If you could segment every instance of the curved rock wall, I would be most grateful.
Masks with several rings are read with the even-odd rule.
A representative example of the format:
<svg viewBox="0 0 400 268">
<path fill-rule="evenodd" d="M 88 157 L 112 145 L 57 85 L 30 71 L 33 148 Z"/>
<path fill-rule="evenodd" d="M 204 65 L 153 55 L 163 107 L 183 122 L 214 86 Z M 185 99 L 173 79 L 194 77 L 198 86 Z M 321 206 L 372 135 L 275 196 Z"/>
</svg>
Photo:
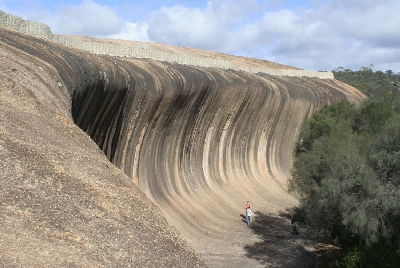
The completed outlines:
<svg viewBox="0 0 400 268">
<path fill-rule="evenodd" d="M 131 59 L 107 58 L 107 68 L 98 73 L 94 84 L 88 85 L 75 97 L 73 105 L 75 122 L 92 137 L 113 163 L 124 171 L 163 211 L 170 224 L 176 227 L 196 250 L 204 254 L 218 254 L 226 245 L 221 242 L 232 233 L 239 233 L 241 227 L 237 224 L 242 204 L 250 198 L 259 210 L 275 214 L 296 204 L 296 199 L 287 193 L 286 182 L 290 175 L 293 148 L 304 120 L 322 106 L 345 99 L 359 102 L 364 96 L 354 89 L 334 80 L 300 77 L 280 77 L 263 74 L 254 74 L 231 70 L 180 65 L 141 59 Z"/>
<path fill-rule="evenodd" d="M 120 85 L 117 80 L 125 81 L 125 74 L 119 75 L 113 62 L 90 55 L 83 55 L 30 36 L 0 28 L 0 224 L 0 267 L 208 267 L 175 229 L 171 228 L 159 208 L 145 196 L 130 178 L 109 162 L 96 143 L 73 122 L 71 107 L 75 95 L 95 89 L 110 92 L 103 100 L 107 102 L 113 99 L 112 90 L 124 92 L 125 83 Z M 112 117 L 114 110 L 118 114 L 118 105 L 122 103 L 117 93 L 116 101 L 110 105 L 97 129 L 114 129 Z M 87 109 L 90 125 L 101 110 L 101 100 L 95 95 L 92 100 L 94 105 Z M 78 103 L 74 102 L 74 109 L 81 111 Z"/>
<path fill-rule="evenodd" d="M 136 254 L 139 259 L 143 251 L 137 247 L 145 241 L 147 247 L 153 241 L 163 241 L 154 250 L 168 255 L 166 248 L 177 249 L 176 258 L 182 264 L 191 259 L 196 266 L 200 263 L 181 241 L 168 238 L 173 232 L 166 226 L 156 208 L 145 202 L 134 183 L 160 208 L 171 226 L 175 227 L 190 244 L 205 259 L 220 258 L 220 266 L 230 252 L 248 261 L 243 251 L 249 236 L 243 228 L 240 215 L 245 202 L 250 199 L 255 211 L 275 214 L 296 204 L 297 199 L 286 192 L 286 182 L 290 174 L 293 148 L 304 120 L 324 105 L 346 99 L 357 102 L 365 98 L 359 91 L 333 79 L 278 76 L 255 74 L 229 69 L 207 68 L 142 59 L 102 56 L 64 47 L 59 44 L 1 29 L 1 54 L 6 65 L 2 65 L 2 110 L 15 109 L 33 113 L 39 122 L 65 123 L 72 129 L 44 132 L 52 138 L 48 143 L 38 129 L 28 135 L 36 135 L 41 143 L 33 143 L 37 151 L 52 144 L 53 156 L 48 160 L 54 168 L 44 173 L 46 178 L 59 176 L 75 169 L 88 170 L 71 176 L 68 181 L 79 181 L 79 186 L 72 185 L 73 200 L 86 199 L 78 204 L 92 204 L 90 209 L 83 205 L 71 208 L 75 203 L 66 197 L 59 205 L 66 207 L 64 220 L 60 224 L 73 235 L 81 232 L 79 225 L 67 225 L 77 218 L 76 213 L 89 213 L 86 219 L 89 227 L 83 252 L 92 244 L 97 246 L 100 252 L 109 252 L 111 261 L 118 250 L 119 240 L 129 233 L 125 255 Z M 16 126 L 0 129 L 3 140 L 12 140 L 13 129 L 26 129 L 27 134 L 35 124 L 26 124 L 7 111 L 7 123 Z M 74 126 L 70 120 L 86 132 L 114 165 L 129 176 L 124 177 L 105 163 L 90 143 Z M 33 206 L 12 215 L 18 219 L 41 212 L 39 207 Z M 117 238 L 109 245 L 110 237 L 101 237 L 104 226 L 112 226 Z M 73 161 L 57 152 L 65 152 L 74 148 L 83 154 Z M 42 221 L 43 229 L 36 230 L 39 234 L 55 227 L 51 221 Z M 129 222 L 149 233 L 132 235 Z M 46 189 L 38 187 L 43 198 L 34 200 L 39 204 L 46 203 Z M 53 194 L 68 189 L 50 183 Z M 3 191 L 20 187 L 11 183 L 2 186 Z M 22 202 L 13 200 L 6 203 L 19 208 Z M 116 178 L 124 183 L 118 186 L 108 185 Z M 93 184 L 97 192 L 92 194 L 85 187 Z M 7 179 L 19 170 L 10 167 Z M 24 73 L 14 66 L 26 64 Z M 54 210 L 45 212 L 57 218 L 58 212 Z M 53 233 L 53 239 L 62 239 L 60 233 Z M 20 139 L 15 146 L 26 144 Z M 172 264 L 166 256 L 163 263 Z M 65 146 L 60 140 L 70 140 Z M 57 166 L 50 160 L 57 159 Z M 64 138 L 55 140 L 58 134 Z M 87 144 L 80 149 L 83 140 Z M 43 163 L 39 156 L 35 161 Z M 119 205 L 111 205 L 116 199 Z M 8 89 L 6 85 L 20 90 Z M 104 249 L 102 242 L 110 248 Z"/>
</svg>

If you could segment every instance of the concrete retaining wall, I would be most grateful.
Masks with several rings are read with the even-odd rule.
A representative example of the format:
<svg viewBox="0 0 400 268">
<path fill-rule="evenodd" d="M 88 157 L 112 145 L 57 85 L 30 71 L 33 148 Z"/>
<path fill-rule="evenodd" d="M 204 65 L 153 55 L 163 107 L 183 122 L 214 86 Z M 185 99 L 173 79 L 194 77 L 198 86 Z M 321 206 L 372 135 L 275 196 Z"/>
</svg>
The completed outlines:
<svg viewBox="0 0 400 268">
<path fill-rule="evenodd" d="M 0 10 L 0 25 L 2 25 L 13 29 L 22 32 L 38 36 L 49 39 L 53 39 L 53 35 L 48 25 L 42 23 L 34 22 L 17 17 L 6 13 Z"/>
<path fill-rule="evenodd" d="M 308 70 L 280 69 L 273 69 L 269 68 L 240 65 L 235 64 L 229 61 L 221 60 L 214 58 L 199 57 L 188 54 L 184 55 L 180 55 L 169 53 L 148 47 L 145 43 L 141 44 L 123 45 L 83 41 L 69 36 L 52 34 L 50 27 L 42 23 L 32 22 L 0 11 L 0 25 L 8 27 L 26 33 L 42 37 L 64 45 L 70 47 L 84 50 L 96 54 L 100 54 L 125 57 L 144 58 L 148 58 L 156 60 L 195 66 L 220 68 L 227 69 L 231 69 L 253 73 L 265 73 L 270 75 L 281 76 L 310 77 L 315 77 L 323 79 L 333 79 L 333 72 L 320 72 Z"/>
</svg>

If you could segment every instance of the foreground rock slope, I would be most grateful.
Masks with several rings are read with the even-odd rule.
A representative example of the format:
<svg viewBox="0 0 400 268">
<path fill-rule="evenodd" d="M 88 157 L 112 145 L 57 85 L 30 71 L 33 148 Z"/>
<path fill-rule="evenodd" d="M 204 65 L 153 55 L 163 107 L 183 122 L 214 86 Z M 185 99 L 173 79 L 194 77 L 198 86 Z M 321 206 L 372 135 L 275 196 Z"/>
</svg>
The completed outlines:
<svg viewBox="0 0 400 268">
<path fill-rule="evenodd" d="M 97 76 L 101 70 L 110 71 L 115 65 L 90 55 L 81 55 L 30 37 L 0 29 L 0 115 L 0 267 L 7 267 L 166 267 L 203 267 L 204 263 L 187 243 L 168 224 L 159 208 L 146 198 L 133 181 L 111 163 L 89 136 L 73 123 L 71 104 L 74 86 L 95 86 L 99 81 Z M 116 79 L 109 82 L 116 87 Z"/>
<path fill-rule="evenodd" d="M 257 242 L 260 238 L 242 222 L 243 204 L 250 199 L 259 215 L 277 215 L 296 204 L 296 198 L 287 193 L 286 182 L 290 175 L 293 148 L 304 120 L 322 106 L 345 99 L 357 102 L 365 98 L 360 92 L 334 79 L 276 76 L 224 69 L 185 65 L 156 60 L 99 55 L 68 47 L 0 26 L 0 266 L 29 266 L 152 267 L 202 267 L 207 265 L 217 267 L 262 266 L 279 262 L 274 255 L 266 255 L 260 263 L 260 256 L 246 252 L 246 245 Z M 288 255 L 286 268 L 302 261 Z"/>
</svg>

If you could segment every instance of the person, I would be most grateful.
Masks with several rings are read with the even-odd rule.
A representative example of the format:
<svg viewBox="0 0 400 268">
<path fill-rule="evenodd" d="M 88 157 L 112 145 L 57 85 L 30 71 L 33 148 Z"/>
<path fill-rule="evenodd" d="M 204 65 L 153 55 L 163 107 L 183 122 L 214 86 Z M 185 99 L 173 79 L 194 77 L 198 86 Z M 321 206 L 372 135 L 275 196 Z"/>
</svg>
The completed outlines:
<svg viewBox="0 0 400 268">
<path fill-rule="evenodd" d="M 247 210 L 250 209 L 251 206 L 249 201 L 248 200 L 245 206 L 246 212 L 245 216 L 246 214 L 246 222 L 248 222 L 248 219 Z"/>
<path fill-rule="evenodd" d="M 249 208 L 245 211 L 247 212 L 246 216 L 247 218 L 247 222 L 248 226 L 252 226 L 252 220 L 253 214 L 250 208 Z"/>
<path fill-rule="evenodd" d="M 292 230 L 291 234 L 293 235 L 297 235 L 299 234 L 297 230 L 296 223 L 297 223 L 297 219 L 293 216 L 291 220 Z"/>
</svg>

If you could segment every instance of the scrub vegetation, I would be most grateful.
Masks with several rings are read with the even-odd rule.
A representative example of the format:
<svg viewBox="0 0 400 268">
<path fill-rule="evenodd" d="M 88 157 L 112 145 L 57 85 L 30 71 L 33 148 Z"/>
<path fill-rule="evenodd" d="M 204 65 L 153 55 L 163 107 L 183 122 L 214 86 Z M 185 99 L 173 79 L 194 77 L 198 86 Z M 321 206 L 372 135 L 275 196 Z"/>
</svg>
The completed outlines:
<svg viewBox="0 0 400 268">
<path fill-rule="evenodd" d="M 394 74 L 391 70 L 384 72 L 374 71 L 367 66 L 358 71 L 341 68 L 334 70 L 335 78 L 356 87 L 369 97 L 365 102 L 358 106 L 345 100 L 325 107 L 313 115 L 305 124 L 299 141 L 296 145 L 294 153 L 295 157 L 292 172 L 292 178 L 289 182 L 290 189 L 300 195 L 300 204 L 297 210 L 297 218 L 303 223 L 316 230 L 318 234 L 328 237 L 343 248 L 344 255 L 335 262 L 336 267 L 397 267 L 400 262 L 399 250 L 400 246 L 400 105 L 399 74 Z"/>
</svg>

